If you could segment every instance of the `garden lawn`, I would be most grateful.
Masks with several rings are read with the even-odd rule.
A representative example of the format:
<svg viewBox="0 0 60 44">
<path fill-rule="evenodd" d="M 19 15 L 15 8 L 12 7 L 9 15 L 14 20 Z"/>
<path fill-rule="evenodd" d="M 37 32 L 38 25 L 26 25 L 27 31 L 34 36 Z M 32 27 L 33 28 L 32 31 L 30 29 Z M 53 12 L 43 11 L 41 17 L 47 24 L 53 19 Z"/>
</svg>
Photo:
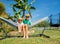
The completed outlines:
<svg viewBox="0 0 60 44">
<path fill-rule="evenodd" d="M 60 44 L 60 30 L 47 30 L 43 33 L 49 36 L 51 37 L 49 38 L 41 37 L 37 36 L 39 37 L 33 36 L 42 32 L 40 31 L 42 30 L 35 30 L 35 33 L 34 34 L 30 34 L 31 37 L 27 38 L 29 39 L 25 39 L 21 37 L 14 37 L 8 38 L 1 40 L 0 39 L 0 44 Z"/>
</svg>

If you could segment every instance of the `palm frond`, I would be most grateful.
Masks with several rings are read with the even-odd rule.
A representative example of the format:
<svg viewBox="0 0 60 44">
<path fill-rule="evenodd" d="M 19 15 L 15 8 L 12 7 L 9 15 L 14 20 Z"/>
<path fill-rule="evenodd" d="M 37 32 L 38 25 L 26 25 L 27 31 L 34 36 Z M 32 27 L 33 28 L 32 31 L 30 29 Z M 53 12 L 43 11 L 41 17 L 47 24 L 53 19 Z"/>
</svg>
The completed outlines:
<svg viewBox="0 0 60 44">
<path fill-rule="evenodd" d="M 24 2 L 28 2 L 28 0 L 23 0 Z"/>
<path fill-rule="evenodd" d="M 34 9 L 35 11 L 36 8 L 32 6 L 31 5 L 30 9 Z"/>
<path fill-rule="evenodd" d="M 34 0 L 29 4 L 31 5 L 37 1 L 35 0 Z"/>
</svg>

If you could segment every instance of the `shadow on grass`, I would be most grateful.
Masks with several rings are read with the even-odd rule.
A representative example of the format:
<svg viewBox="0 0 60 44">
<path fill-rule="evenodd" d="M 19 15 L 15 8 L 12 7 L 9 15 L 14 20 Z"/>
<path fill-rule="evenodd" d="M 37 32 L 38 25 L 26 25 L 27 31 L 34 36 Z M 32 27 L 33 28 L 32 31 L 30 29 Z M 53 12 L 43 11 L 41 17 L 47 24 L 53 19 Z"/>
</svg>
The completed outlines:
<svg viewBox="0 0 60 44">
<path fill-rule="evenodd" d="M 39 37 L 50 38 L 50 36 L 43 34 L 38 34 L 30 36 L 31 37 Z"/>
<path fill-rule="evenodd" d="M 22 36 L 4 36 L 6 37 L 1 37 L 0 40 L 2 40 L 8 38 L 20 37 L 24 37 Z"/>
<path fill-rule="evenodd" d="M 34 34 L 36 35 L 31 35 L 28 37 L 40 37 L 49 38 L 51 37 L 43 34 Z M 7 39 L 5 38 L 10 38 L 19 37 L 17 38 L 21 37 L 22 38 L 24 36 L 4 36 L 6 37 L 1 37 L 0 40 Z"/>
</svg>

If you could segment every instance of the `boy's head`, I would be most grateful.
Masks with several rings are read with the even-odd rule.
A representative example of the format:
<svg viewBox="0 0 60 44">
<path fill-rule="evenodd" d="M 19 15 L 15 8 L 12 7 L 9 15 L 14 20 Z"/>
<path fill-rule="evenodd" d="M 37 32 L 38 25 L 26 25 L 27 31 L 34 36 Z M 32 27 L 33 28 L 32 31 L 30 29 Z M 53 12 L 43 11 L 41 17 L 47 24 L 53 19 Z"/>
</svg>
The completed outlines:
<svg viewBox="0 0 60 44">
<path fill-rule="evenodd" d="M 24 20 L 21 18 L 19 18 L 18 21 L 20 23 Z"/>
<path fill-rule="evenodd" d="M 30 16 L 28 13 L 26 16 L 26 20 L 29 20 Z"/>
</svg>

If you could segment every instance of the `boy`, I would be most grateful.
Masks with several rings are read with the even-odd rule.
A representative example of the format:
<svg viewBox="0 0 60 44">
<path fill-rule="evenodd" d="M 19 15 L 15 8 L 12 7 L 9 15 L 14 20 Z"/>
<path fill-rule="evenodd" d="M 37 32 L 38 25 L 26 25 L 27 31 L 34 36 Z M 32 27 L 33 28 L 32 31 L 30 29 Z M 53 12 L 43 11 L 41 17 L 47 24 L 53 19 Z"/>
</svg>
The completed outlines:
<svg viewBox="0 0 60 44">
<path fill-rule="evenodd" d="M 22 18 L 19 18 L 17 23 L 18 27 L 18 31 L 21 32 L 23 31 L 24 37 L 22 38 L 25 38 L 26 34 L 25 36 L 25 32 L 23 20 Z"/>
<path fill-rule="evenodd" d="M 28 38 L 28 35 L 30 32 L 33 33 L 35 32 L 33 30 L 29 31 L 28 32 L 28 27 L 31 25 L 30 16 L 31 15 L 27 14 L 25 19 L 23 21 L 24 25 L 25 23 L 24 27 L 26 31 L 26 38 Z"/>
</svg>

